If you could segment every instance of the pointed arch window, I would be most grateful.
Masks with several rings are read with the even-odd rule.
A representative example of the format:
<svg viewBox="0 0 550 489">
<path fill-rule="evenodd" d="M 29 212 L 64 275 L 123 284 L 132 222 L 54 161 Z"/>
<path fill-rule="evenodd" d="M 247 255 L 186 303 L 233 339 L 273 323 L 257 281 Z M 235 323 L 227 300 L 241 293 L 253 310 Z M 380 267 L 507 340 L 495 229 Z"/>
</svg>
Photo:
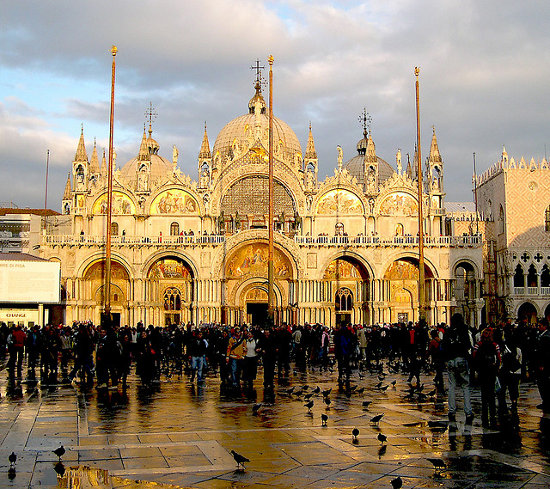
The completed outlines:
<svg viewBox="0 0 550 489">
<path fill-rule="evenodd" d="M 527 286 L 530 287 L 537 287 L 537 284 L 538 280 L 537 273 L 534 265 L 531 265 L 528 270 L 527 281 Z"/>
<path fill-rule="evenodd" d="M 541 274 L 541 287 L 550 287 L 550 271 L 549 266 L 545 264 L 543 267 Z"/>
<path fill-rule="evenodd" d="M 545 230 L 546 232 L 550 232 L 550 205 L 546 208 L 545 213 Z"/>
<path fill-rule="evenodd" d="M 504 206 L 500 205 L 499 216 L 499 233 L 501 234 L 505 232 L 505 219 L 503 207 Z"/>
<path fill-rule="evenodd" d="M 515 271 L 514 278 L 514 287 L 525 287 L 525 280 L 524 271 L 520 264 L 518 264 Z"/>
<path fill-rule="evenodd" d="M 170 287 L 165 290 L 164 297 L 164 309 L 168 311 L 177 311 L 181 310 L 181 293 L 179 289 L 175 287 Z"/>
</svg>

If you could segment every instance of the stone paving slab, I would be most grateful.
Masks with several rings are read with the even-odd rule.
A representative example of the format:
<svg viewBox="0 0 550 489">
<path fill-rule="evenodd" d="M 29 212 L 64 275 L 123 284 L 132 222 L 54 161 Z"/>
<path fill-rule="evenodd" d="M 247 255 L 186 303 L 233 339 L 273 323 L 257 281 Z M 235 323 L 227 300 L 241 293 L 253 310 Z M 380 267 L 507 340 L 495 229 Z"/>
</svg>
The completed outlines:
<svg viewBox="0 0 550 489">
<path fill-rule="evenodd" d="M 338 391 L 335 373 L 311 372 L 292 376 L 286 384 L 277 387 L 275 403 L 264 402 L 260 374 L 254 396 L 221 397 L 218 379 L 209 376 L 203 389 L 193 386 L 187 379 L 163 381 L 151 393 L 139 388 L 137 379 L 131 375 L 129 392 L 110 391 L 106 394 L 61 384 L 44 389 L 23 383 L 20 390 L 11 386 L 5 371 L 0 371 L 0 487 L 56 487 L 57 481 L 53 467 L 58 459 L 51 451 L 63 443 L 67 451 L 62 461 L 67 465 L 82 464 L 108 470 L 112 476 L 201 488 L 316 488 L 391 487 L 390 480 L 401 475 L 404 488 L 538 488 L 550 486 L 550 421 L 535 407 L 539 402 L 538 392 L 533 384 L 521 385 L 520 430 L 485 430 L 476 418 L 473 427 L 465 427 L 461 415 L 455 430 L 429 428 L 428 421 L 447 419 L 444 396 L 414 403 L 405 398 L 407 386 L 402 375 L 390 373 L 383 382 L 396 381 L 396 387 L 381 393 L 375 387 L 378 375 L 366 373 L 362 379 L 354 374 L 352 383 L 365 388 L 363 396 Z M 304 397 L 286 394 L 288 387 L 306 385 L 333 389 L 329 410 L 320 396 L 313 396 L 314 405 L 310 413 L 304 406 Z M 7 455 L 13 450 L 18 452 L 17 472 L 14 481 L 7 478 Z M 245 472 L 236 471 L 231 448 L 251 459 Z M 426 457 L 439 457 L 445 461 L 448 469 L 437 475 Z M 252 404 L 263 402 L 257 416 L 252 415 Z M 372 416 L 385 413 L 378 425 L 370 423 Z M 360 430 L 357 442 L 352 441 L 351 430 L 356 427 Z M 375 438 L 379 432 L 387 435 L 387 443 L 381 443 Z M 474 407 L 479 413 L 479 392 L 474 391 Z M 328 414 L 328 427 L 321 426 L 321 414 Z M 431 377 L 425 376 L 426 391 L 431 390 Z M 365 399 L 374 401 L 366 410 L 361 404 Z"/>
</svg>

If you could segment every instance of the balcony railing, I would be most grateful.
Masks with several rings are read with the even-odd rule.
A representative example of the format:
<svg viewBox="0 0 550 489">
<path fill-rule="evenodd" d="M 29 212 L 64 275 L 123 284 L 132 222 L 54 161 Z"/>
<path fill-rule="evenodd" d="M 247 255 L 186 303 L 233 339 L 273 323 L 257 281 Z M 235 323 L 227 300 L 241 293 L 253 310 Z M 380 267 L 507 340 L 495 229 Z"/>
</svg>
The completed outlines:
<svg viewBox="0 0 550 489">
<path fill-rule="evenodd" d="M 295 242 L 300 245 L 319 246 L 355 246 L 359 247 L 370 246 L 378 246 L 417 247 L 419 242 L 418 236 L 396 236 L 388 238 L 384 238 L 376 235 L 366 236 L 362 235 L 354 236 L 328 236 L 321 235 L 317 236 L 295 236 Z M 482 236 L 479 234 L 476 235 L 458 236 L 424 236 L 424 246 L 431 247 L 477 247 L 482 245 Z"/>
<path fill-rule="evenodd" d="M 514 287 L 514 294 L 524 296 L 522 295 L 539 296 L 546 295 L 550 295 L 550 287 Z"/>
<path fill-rule="evenodd" d="M 225 240 L 225 236 L 221 235 L 192 235 L 183 236 L 179 235 L 173 236 L 120 236 L 112 236 L 111 243 L 115 246 L 134 246 L 138 245 L 155 246 L 193 246 L 216 245 L 222 244 Z M 103 246 L 106 242 L 106 236 L 92 236 L 82 235 L 78 236 L 70 235 L 47 235 L 43 237 L 43 244 L 48 245 L 89 246 Z"/>
</svg>

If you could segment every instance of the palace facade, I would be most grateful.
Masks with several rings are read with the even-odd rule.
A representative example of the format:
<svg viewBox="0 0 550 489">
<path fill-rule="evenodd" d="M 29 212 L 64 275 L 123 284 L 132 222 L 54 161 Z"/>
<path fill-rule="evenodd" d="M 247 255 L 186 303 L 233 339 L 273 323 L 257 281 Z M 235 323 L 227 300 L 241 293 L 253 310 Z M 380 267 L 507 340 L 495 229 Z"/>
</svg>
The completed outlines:
<svg viewBox="0 0 550 489">
<path fill-rule="evenodd" d="M 217 323 L 260 323 L 267 313 L 268 192 L 268 113 L 259 83 L 244 114 L 230 121 L 217 136 L 211 148 L 206 128 L 197 160 L 197 181 L 182 173 L 178 165 L 178 151 L 174 146 L 171 159 L 163 157 L 150 127 L 143 134 L 136 157 L 114 172 L 113 188 L 111 308 L 119 324 Z M 320 182 L 318 175 L 318 161 L 311 125 L 304 152 L 297 136 L 284 121 L 274 118 L 275 271 L 276 323 L 321 323 L 333 326 L 344 321 L 365 324 L 418 320 L 418 189 L 414 164 L 403 165 L 398 151 L 394 167 L 377 155 L 374 142 L 366 127 L 356 147 L 355 156 L 345 163 L 340 147 L 333 175 Z M 43 258 L 60 261 L 66 309 L 65 320 L 100 320 L 103 303 L 107 194 L 107 167 L 105 153 L 100 160 L 95 143 L 89 159 L 82 131 L 62 201 L 62 215 L 49 221 L 40 251 Z M 463 312 L 471 325 L 482 322 L 483 245 L 481 233 L 465 227 L 446 210 L 444 187 L 444 164 L 434 129 L 427 165 L 424 199 L 425 286 L 429 323 L 447 322 L 455 309 Z"/>
</svg>

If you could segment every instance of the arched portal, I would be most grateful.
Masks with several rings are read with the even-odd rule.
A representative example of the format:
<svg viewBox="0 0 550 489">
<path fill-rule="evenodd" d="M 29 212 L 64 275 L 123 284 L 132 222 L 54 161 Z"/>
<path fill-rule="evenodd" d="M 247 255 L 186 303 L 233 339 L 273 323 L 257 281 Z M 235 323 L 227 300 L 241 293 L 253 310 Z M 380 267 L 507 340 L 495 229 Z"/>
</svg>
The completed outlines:
<svg viewBox="0 0 550 489">
<path fill-rule="evenodd" d="M 389 266 L 384 275 L 385 287 L 383 291 L 383 296 L 389 310 L 389 322 L 409 322 L 418 320 L 418 310 L 419 272 L 417 259 L 407 257 L 396 260 Z M 432 298 L 430 294 L 430 287 L 426 286 L 427 282 L 434 279 L 433 273 L 429 267 L 425 265 L 425 296 L 426 302 L 430 302 Z"/>
<path fill-rule="evenodd" d="M 129 275 L 125 267 L 116 261 L 111 261 L 111 285 L 110 289 L 111 309 L 114 325 L 120 325 L 122 321 L 127 322 L 128 300 L 130 296 L 130 280 Z M 104 298 L 105 282 L 105 261 L 98 261 L 89 266 L 84 273 L 83 282 L 85 284 L 83 300 L 95 303 L 96 320 L 99 320 L 99 315 L 105 304 Z"/>
<path fill-rule="evenodd" d="M 476 273 L 472 264 L 466 261 L 462 261 L 455 265 L 453 287 L 451 293 L 455 300 L 456 304 L 456 312 L 460 312 L 463 316 L 466 323 L 475 326 L 477 325 L 476 300 L 478 293 L 476 283 Z"/>
<path fill-rule="evenodd" d="M 331 262 L 326 269 L 322 281 L 321 293 L 327 291 L 327 296 L 325 300 L 330 301 L 336 317 L 336 325 L 348 324 L 351 323 L 356 324 L 369 322 L 369 292 L 370 276 L 364 265 L 354 258 L 345 256 L 347 257 L 339 257 Z"/>
<path fill-rule="evenodd" d="M 262 241 L 255 241 L 246 243 L 232 251 L 226 262 L 225 271 L 225 284 L 227 301 L 225 305 L 226 311 L 222 310 L 222 316 L 227 323 L 234 323 L 253 322 L 259 325 L 266 324 L 267 316 L 268 244 Z M 289 322 L 289 298 L 294 295 L 293 266 L 289 258 L 282 249 L 275 247 L 274 252 L 274 286 L 275 290 L 274 317 L 275 324 L 279 324 L 285 321 Z"/>
<path fill-rule="evenodd" d="M 193 271 L 189 264 L 180 257 L 168 256 L 155 261 L 149 269 L 147 276 L 149 285 L 147 295 L 148 305 L 152 306 L 160 312 L 160 317 L 156 319 L 166 325 L 185 323 L 192 320 L 192 311 L 194 295 Z"/>
</svg>

